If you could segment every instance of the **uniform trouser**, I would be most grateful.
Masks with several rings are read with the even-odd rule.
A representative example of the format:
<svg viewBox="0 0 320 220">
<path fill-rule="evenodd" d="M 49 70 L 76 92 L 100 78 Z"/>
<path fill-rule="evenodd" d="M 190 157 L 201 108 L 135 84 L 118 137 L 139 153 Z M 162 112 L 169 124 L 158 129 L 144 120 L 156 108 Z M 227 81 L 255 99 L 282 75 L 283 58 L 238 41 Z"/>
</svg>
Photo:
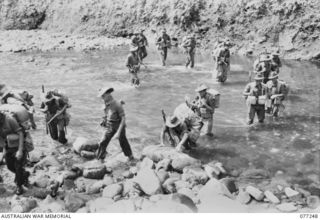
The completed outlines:
<svg viewBox="0 0 320 220">
<path fill-rule="evenodd" d="M 67 140 L 65 136 L 65 132 L 64 129 L 65 125 L 64 119 L 54 119 L 48 126 L 50 135 L 53 140 L 57 140 L 61 143 L 63 144 L 67 142 Z"/>
<path fill-rule="evenodd" d="M 138 77 L 138 71 L 136 70 L 130 70 L 129 68 L 129 72 L 131 76 L 131 81 L 132 85 L 140 85 L 140 81 Z"/>
<path fill-rule="evenodd" d="M 102 139 L 99 145 L 97 156 L 98 159 L 104 159 L 106 153 L 106 149 L 113 136 L 114 136 L 118 129 L 120 125 L 120 123 L 113 123 L 111 124 L 107 124 L 106 129 L 106 131 L 105 131 Z M 120 133 L 119 142 L 123 152 L 127 157 L 132 156 L 131 146 L 130 145 L 127 139 L 126 134 L 125 128 L 124 126 Z"/>
<path fill-rule="evenodd" d="M 166 62 L 165 64 L 167 57 L 167 53 L 168 49 L 169 48 L 165 47 L 161 49 L 160 52 L 161 60 L 163 65 L 166 65 Z"/>
<path fill-rule="evenodd" d="M 227 80 L 228 68 L 229 70 L 228 64 L 222 63 L 223 64 L 218 64 L 217 62 L 217 77 L 216 77 L 219 82 L 223 82 Z"/>
<path fill-rule="evenodd" d="M 213 117 L 209 117 L 211 118 L 202 119 L 202 120 L 204 124 L 205 130 L 205 134 L 210 134 L 212 133 L 213 125 Z"/>
<path fill-rule="evenodd" d="M 190 67 L 193 68 L 194 66 L 195 51 L 192 49 L 188 49 L 186 52 L 186 67 L 189 66 L 190 63 Z"/>
<path fill-rule="evenodd" d="M 258 120 L 261 124 L 264 120 L 265 118 L 265 105 L 250 105 L 248 111 L 248 123 L 253 123 L 255 115 L 256 114 L 257 114 Z"/>
<path fill-rule="evenodd" d="M 7 166 L 7 167 L 11 172 L 15 173 L 15 180 L 14 180 L 17 185 L 17 186 L 21 186 L 28 180 L 25 178 L 28 178 L 28 172 L 24 170 L 25 163 L 26 165 L 27 154 L 28 153 L 24 152 L 22 157 L 19 161 L 15 156 L 17 151 L 8 151 L 10 152 L 6 152 L 5 158 Z"/>
<path fill-rule="evenodd" d="M 145 46 L 143 46 L 139 48 L 139 53 L 138 51 L 139 54 L 139 58 L 140 56 L 141 62 L 146 56 L 147 58 L 147 51 Z"/>
</svg>

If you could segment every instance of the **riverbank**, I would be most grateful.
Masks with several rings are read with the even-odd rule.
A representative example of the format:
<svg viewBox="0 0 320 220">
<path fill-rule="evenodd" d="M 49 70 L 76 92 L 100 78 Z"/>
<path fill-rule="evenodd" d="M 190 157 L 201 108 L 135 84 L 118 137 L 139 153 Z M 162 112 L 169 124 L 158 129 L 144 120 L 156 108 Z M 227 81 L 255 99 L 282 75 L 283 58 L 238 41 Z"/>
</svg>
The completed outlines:
<svg viewBox="0 0 320 220">
<path fill-rule="evenodd" d="M 54 33 L 46 31 L 40 30 L 12 30 L 10 31 L 1 31 L 0 36 L 0 52 L 11 52 L 15 53 L 22 52 L 28 52 L 32 51 L 37 52 L 41 52 L 59 50 L 89 51 L 95 50 L 110 49 L 127 44 L 129 43 L 128 39 L 122 38 L 108 38 L 104 36 L 98 36 L 90 35 L 92 36 L 77 34 L 73 34 L 73 35 L 61 33 Z"/>
<path fill-rule="evenodd" d="M 196 32 L 200 48 L 211 50 L 215 42 L 219 39 L 229 38 L 235 45 L 235 50 L 243 54 L 251 54 L 255 56 L 266 49 L 273 47 L 279 47 L 281 51 L 281 57 L 285 59 L 319 60 L 320 36 L 319 16 L 320 2 L 316 0 L 290 0 L 282 1 L 272 0 L 268 1 L 250 0 L 241 1 L 235 0 L 228 1 L 216 0 L 199 0 L 195 1 L 183 0 L 168 0 L 160 2 L 156 0 L 133 0 L 129 1 L 123 0 L 72 0 L 67 2 L 58 0 L 43 0 L 35 2 L 24 0 L 1 1 L 0 16 L 0 30 L 46 30 L 51 32 L 62 33 L 73 36 L 80 34 L 86 36 L 128 37 L 134 32 L 143 28 L 153 41 L 154 37 L 165 26 L 170 35 L 179 39 L 189 32 Z M 66 38 L 59 41 L 70 42 Z M 72 44 L 65 47 L 71 48 Z"/>
</svg>

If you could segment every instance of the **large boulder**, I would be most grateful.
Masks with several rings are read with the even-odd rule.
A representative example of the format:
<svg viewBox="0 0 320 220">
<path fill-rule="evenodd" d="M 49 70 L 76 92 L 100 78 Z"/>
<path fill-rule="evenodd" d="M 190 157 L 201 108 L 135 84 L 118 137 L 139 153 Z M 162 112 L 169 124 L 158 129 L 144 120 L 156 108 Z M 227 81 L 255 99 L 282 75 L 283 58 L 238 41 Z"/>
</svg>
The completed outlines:
<svg viewBox="0 0 320 220">
<path fill-rule="evenodd" d="M 76 189 L 77 192 L 86 192 L 87 188 L 96 182 L 96 180 L 84 178 L 85 177 L 79 177 L 81 178 L 77 178 L 74 182 Z"/>
<path fill-rule="evenodd" d="M 107 171 L 106 166 L 98 161 L 91 161 L 89 162 L 84 164 L 83 169 L 83 177 L 90 179 L 103 179 Z"/>
<path fill-rule="evenodd" d="M 143 149 L 142 154 L 142 155 L 147 157 L 151 159 L 152 160 L 157 163 L 158 162 L 166 158 L 169 158 L 174 152 L 175 151 L 171 148 L 169 147 L 161 147 L 158 145 L 151 145 L 153 146 L 148 146 Z"/>
<path fill-rule="evenodd" d="M 107 156 L 105 159 L 105 163 L 104 163 L 107 168 L 113 170 L 118 170 L 120 168 L 128 167 L 128 157 L 127 157 L 122 153 L 117 153 L 119 154 Z"/>
<path fill-rule="evenodd" d="M 232 194 L 238 191 L 238 189 L 235 182 L 235 179 L 228 177 L 218 180 L 228 189 L 228 191 Z"/>
<path fill-rule="evenodd" d="M 269 201 L 274 204 L 279 204 L 280 202 L 280 200 L 272 193 L 274 192 L 272 192 L 268 190 L 264 192 L 265 197 L 269 200 L 267 201 Z"/>
<path fill-rule="evenodd" d="M 76 153 L 80 154 L 82 150 L 86 151 L 90 151 L 92 152 L 97 150 L 99 146 L 98 144 L 88 140 L 87 138 L 82 137 L 78 137 L 73 144 L 73 149 Z"/>
<path fill-rule="evenodd" d="M 312 209 L 316 209 L 318 206 L 320 209 L 320 198 L 317 196 L 308 196 L 307 199 L 307 203 L 308 207 Z"/>
<path fill-rule="evenodd" d="M 192 199 L 191 197 L 190 199 L 190 197 L 183 194 L 177 193 L 175 193 L 171 195 L 170 196 L 171 201 L 174 201 L 184 205 L 191 209 L 193 212 L 197 212 L 198 210 Z"/>
<path fill-rule="evenodd" d="M 204 169 L 209 178 L 213 178 L 217 179 L 221 172 L 220 171 L 218 167 L 217 167 L 213 164 L 206 164 L 205 166 L 204 164 Z"/>
<path fill-rule="evenodd" d="M 242 204 L 246 204 L 250 203 L 251 199 L 251 198 L 250 194 L 243 189 L 240 189 L 236 199 Z"/>
<path fill-rule="evenodd" d="M 210 179 L 206 184 L 205 186 L 201 188 L 198 194 L 199 199 L 203 202 L 210 200 L 211 198 L 216 196 L 219 195 L 223 195 L 233 199 L 234 197 L 231 193 L 225 186 L 224 184 L 223 184 L 219 181 L 215 179 Z"/>
<path fill-rule="evenodd" d="M 202 163 L 198 160 L 191 157 L 186 154 L 178 152 L 173 148 L 171 147 L 161 147 L 157 145 L 154 145 L 146 147 L 143 150 L 142 155 L 147 157 L 157 163 L 158 162 L 164 159 L 168 159 L 173 160 L 171 164 L 174 169 L 180 172 L 182 172 L 183 168 L 188 166 L 201 164 Z"/>
<path fill-rule="evenodd" d="M 110 198 L 112 199 L 118 195 L 122 194 L 123 189 L 123 185 L 121 184 L 115 183 L 117 184 L 112 184 L 104 188 L 102 195 L 103 197 Z"/>
<path fill-rule="evenodd" d="M 89 194 L 93 194 L 100 193 L 101 191 L 105 186 L 105 185 L 103 181 L 104 180 L 99 180 L 101 181 L 97 181 L 91 184 L 86 187 L 86 193 Z"/>
<path fill-rule="evenodd" d="M 147 194 L 148 195 L 153 195 L 158 193 L 162 193 L 162 189 L 160 181 L 154 170 L 146 168 L 139 171 L 137 175 L 134 179 L 134 182 L 138 183 L 143 192 Z"/>
<path fill-rule="evenodd" d="M 133 179 L 128 179 L 123 182 L 123 188 L 122 195 L 123 197 L 127 197 L 134 198 L 139 196 L 143 194 L 141 189 L 138 183 L 134 182 Z"/>
<path fill-rule="evenodd" d="M 264 198 L 264 193 L 262 191 L 255 187 L 251 186 L 247 186 L 246 188 L 246 192 L 248 192 L 255 200 L 260 201 Z"/>
<path fill-rule="evenodd" d="M 301 195 L 298 191 L 294 190 L 289 187 L 285 187 L 284 191 L 286 196 L 290 199 L 294 199 L 300 197 L 298 196 L 302 196 Z"/>
<path fill-rule="evenodd" d="M 176 157 L 172 159 L 172 164 L 171 164 L 174 170 L 176 170 L 180 172 L 182 172 L 185 167 L 192 166 L 199 166 L 201 163 L 202 162 L 189 156 L 185 154 L 180 154 Z"/>
<path fill-rule="evenodd" d="M 207 174 L 201 167 L 197 166 L 188 166 L 190 167 L 185 167 L 183 170 L 182 180 L 190 182 L 196 182 L 196 184 L 194 185 L 201 184 L 205 184 L 208 180 L 209 178 Z"/>
<path fill-rule="evenodd" d="M 154 167 L 154 162 L 150 159 L 147 157 L 145 157 L 140 164 L 140 169 L 146 169 L 144 168 L 153 169 Z"/>
<path fill-rule="evenodd" d="M 174 183 L 176 190 L 178 190 L 183 188 L 187 188 L 191 189 L 194 185 L 195 186 L 194 184 L 183 180 L 177 180 L 179 181 L 175 181 Z"/>
<path fill-rule="evenodd" d="M 87 151 L 83 150 L 80 152 L 80 156 L 86 159 L 91 160 L 95 158 L 96 156 L 95 152 Z"/>
<path fill-rule="evenodd" d="M 198 203 L 199 201 L 194 192 L 195 191 L 190 190 L 192 189 L 186 188 L 182 188 L 178 190 L 177 193 L 184 195 L 190 198 L 194 203 Z"/>
<path fill-rule="evenodd" d="M 163 184 L 169 177 L 168 171 L 167 173 L 164 169 L 162 169 L 157 171 L 156 172 L 156 173 L 159 179 L 161 184 Z"/>
<path fill-rule="evenodd" d="M 70 212 L 75 212 L 81 208 L 85 206 L 86 202 L 86 199 L 85 199 L 81 196 L 75 193 L 69 193 L 64 197 L 65 205 L 66 209 Z"/>
<path fill-rule="evenodd" d="M 103 179 L 104 180 L 102 180 L 105 186 L 106 186 L 110 185 L 114 183 L 114 180 L 112 176 L 108 174 L 106 174 Z"/>
<path fill-rule="evenodd" d="M 174 177 L 170 177 L 172 178 L 168 178 L 162 185 L 163 189 L 165 193 L 173 193 L 177 191 L 176 189 L 175 182 L 181 179 Z"/>
<path fill-rule="evenodd" d="M 170 169 L 172 160 L 167 158 L 164 159 L 158 162 L 156 166 L 156 170 L 158 171 L 162 169 L 162 170 L 167 171 Z"/>
<path fill-rule="evenodd" d="M 26 197 L 32 197 L 37 198 L 42 200 L 46 198 L 51 192 L 52 191 L 46 188 L 40 188 L 33 186 L 30 187 L 28 187 L 28 189 L 23 195 Z M 5 194 L 3 193 L 1 193 L 1 190 L 0 190 L 1 195 Z"/>
<path fill-rule="evenodd" d="M 40 175 L 42 176 L 37 176 L 33 183 L 36 187 L 43 188 L 47 188 L 50 184 L 51 181 L 50 176 L 46 175 Z"/>
<path fill-rule="evenodd" d="M 63 173 L 63 177 L 64 181 L 66 179 L 74 180 L 79 177 L 81 173 L 80 172 L 76 172 L 69 170 L 68 171 L 64 171 Z"/>
<path fill-rule="evenodd" d="M 21 197 L 17 196 L 13 196 L 11 199 L 10 204 L 11 202 L 11 212 L 16 213 L 22 213 L 29 212 L 37 206 L 37 201 L 34 199 Z"/>
<path fill-rule="evenodd" d="M 29 155 L 29 161 L 32 163 L 37 163 L 44 157 L 45 157 L 44 153 L 41 151 L 33 150 L 35 151 L 30 152 Z"/>
</svg>

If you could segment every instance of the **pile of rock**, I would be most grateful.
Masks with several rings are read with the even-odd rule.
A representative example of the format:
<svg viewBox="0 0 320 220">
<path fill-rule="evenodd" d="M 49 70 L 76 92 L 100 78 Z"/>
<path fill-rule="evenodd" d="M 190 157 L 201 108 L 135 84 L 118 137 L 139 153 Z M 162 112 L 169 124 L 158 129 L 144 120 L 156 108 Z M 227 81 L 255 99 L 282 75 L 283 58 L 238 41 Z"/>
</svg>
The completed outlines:
<svg viewBox="0 0 320 220">
<path fill-rule="evenodd" d="M 116 168 L 127 158 L 121 155 L 117 157 L 109 157 L 105 163 L 95 160 L 91 160 L 83 163 L 75 164 L 70 168 L 63 167 L 53 155 L 45 157 L 36 164 L 37 175 L 32 180 L 35 190 L 30 189 L 23 195 L 28 198 L 13 197 L 10 203 L 12 210 L 19 212 L 119 212 L 164 212 L 168 213 L 185 212 L 252 212 L 251 205 L 263 204 L 264 209 L 270 209 L 275 212 L 294 212 L 306 207 L 313 210 L 319 208 L 319 197 L 312 195 L 308 192 L 295 189 L 287 185 L 278 184 L 273 188 L 263 188 L 255 184 L 248 184 L 250 179 L 269 179 L 268 173 L 262 170 L 249 170 L 241 174 L 238 178 L 232 177 L 219 161 L 215 161 L 205 164 L 185 154 L 177 152 L 171 147 L 148 146 L 144 148 L 141 159 L 133 163 L 120 173 L 116 173 Z M 87 149 L 88 140 L 82 138 L 76 140 L 73 147 L 74 151 L 80 154 Z M 54 196 L 50 187 L 57 183 L 57 187 Z M 25 201 L 29 201 L 27 207 Z"/>
</svg>

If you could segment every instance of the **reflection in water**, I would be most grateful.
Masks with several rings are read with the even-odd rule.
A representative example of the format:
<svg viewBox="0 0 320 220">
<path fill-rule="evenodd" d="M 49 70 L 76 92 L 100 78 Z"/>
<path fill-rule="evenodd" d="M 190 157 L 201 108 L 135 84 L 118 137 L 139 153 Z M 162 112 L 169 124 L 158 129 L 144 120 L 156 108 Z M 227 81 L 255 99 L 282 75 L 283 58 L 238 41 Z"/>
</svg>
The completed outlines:
<svg viewBox="0 0 320 220">
<path fill-rule="evenodd" d="M 69 132 L 73 139 L 79 136 L 83 136 L 98 140 L 101 132 L 99 125 L 102 116 L 101 101 L 97 96 L 98 89 L 103 86 L 111 86 L 115 88 L 114 96 L 125 101 L 125 110 L 127 115 L 128 137 L 134 149 L 135 154 L 139 154 L 144 146 L 157 143 L 162 123 L 161 108 L 170 114 L 178 104 L 184 101 L 184 95 L 195 96 L 194 90 L 199 84 L 204 82 L 221 92 L 221 106 L 214 115 L 214 138 L 204 137 L 200 138 L 198 147 L 189 153 L 205 162 L 219 160 L 230 170 L 237 170 L 242 171 L 250 167 L 267 169 L 271 174 L 275 174 L 279 170 L 291 178 L 292 182 L 320 182 L 314 175 L 319 175 L 320 147 L 319 134 L 319 68 L 310 62 L 303 62 L 285 61 L 279 77 L 289 83 L 292 95 L 287 98 L 285 112 L 277 122 L 267 117 L 266 124 L 246 127 L 246 119 L 247 109 L 242 94 L 248 79 L 248 72 L 251 68 L 253 61 L 242 57 L 232 57 L 231 75 L 225 85 L 215 84 L 211 78 L 212 62 L 207 53 L 197 57 L 196 67 L 193 71 L 184 67 L 184 55 L 177 52 L 168 54 L 168 67 L 159 66 L 158 54 L 151 52 L 145 61 L 146 67 L 142 67 L 140 75 L 142 85 L 138 90 L 129 86 L 129 75 L 124 64 L 127 49 L 116 51 L 104 51 L 88 53 L 62 52 L 2 55 L 0 60 L 1 76 L 1 81 L 11 85 L 16 88 L 25 88 L 35 95 L 35 103 L 39 106 L 39 94 L 43 83 L 46 89 L 58 88 L 65 90 L 69 96 L 73 107 L 70 111 L 72 116 Z M 117 141 L 112 141 L 107 151 L 113 153 L 120 151 Z M 43 117 L 39 112 L 36 116 L 37 123 L 43 128 Z M 35 57 L 35 62 L 23 62 L 31 55 Z M 35 136 L 45 135 L 39 131 Z"/>
</svg>

